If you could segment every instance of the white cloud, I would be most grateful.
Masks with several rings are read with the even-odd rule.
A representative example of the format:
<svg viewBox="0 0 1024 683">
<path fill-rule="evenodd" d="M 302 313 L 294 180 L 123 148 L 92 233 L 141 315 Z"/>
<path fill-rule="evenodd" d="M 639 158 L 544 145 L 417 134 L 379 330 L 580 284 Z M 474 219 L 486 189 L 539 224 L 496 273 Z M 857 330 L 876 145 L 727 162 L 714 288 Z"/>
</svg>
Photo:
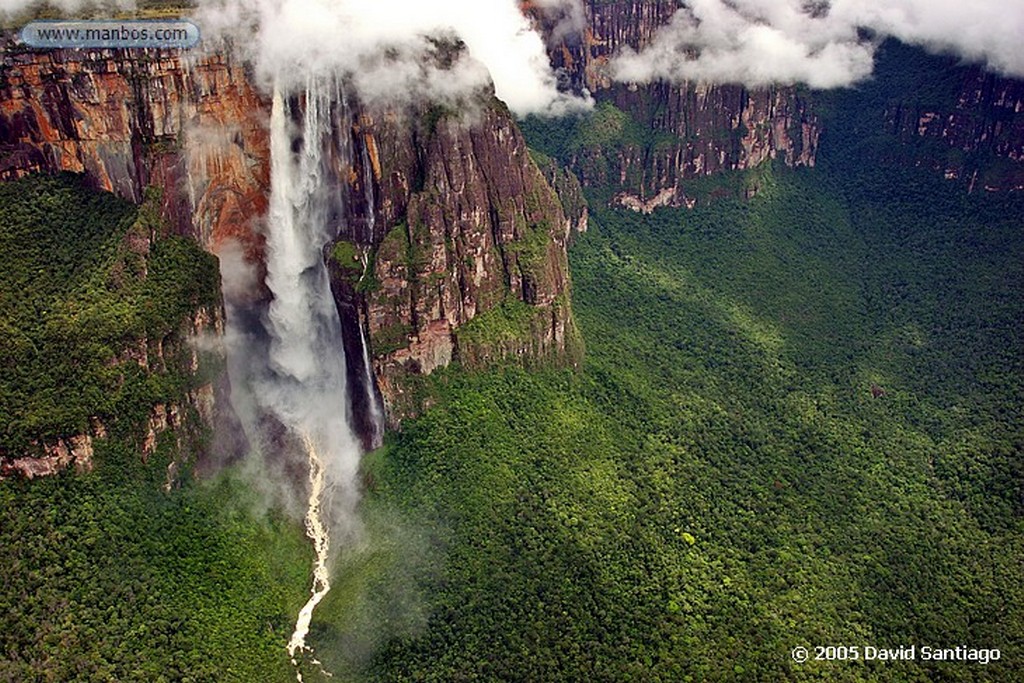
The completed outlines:
<svg viewBox="0 0 1024 683">
<path fill-rule="evenodd" d="M 560 92 L 542 39 L 514 0 L 202 0 L 195 17 L 206 39 L 227 36 L 253 60 L 266 83 L 273 77 L 301 79 L 321 69 L 348 74 L 364 99 L 394 101 L 423 98 L 454 102 L 492 79 L 497 95 L 518 113 L 558 114 L 590 106 L 589 99 Z M 933 51 L 956 54 L 1010 76 L 1024 77 L 1024 0 L 688 0 L 642 51 L 624 50 L 610 63 L 612 76 L 621 81 L 690 80 L 743 83 L 751 86 L 799 82 L 822 88 L 850 85 L 871 74 L 875 49 L 882 38 L 892 36 Z M 581 0 L 533 0 L 552 41 L 577 37 L 587 24 Z M 432 47 L 429 37 L 458 37 L 468 48 L 449 68 L 439 68 L 427 57 Z M 135 0 L 46 0 L 46 5 L 65 9 L 128 8 Z M 0 0 L 0 17 L 12 16 L 45 0 Z"/>
<path fill-rule="evenodd" d="M 1019 49 L 1024 32 L 1024 0 L 835 0 L 831 3 L 802 0 L 689 0 L 639 53 L 627 48 L 610 64 L 613 76 L 619 80 L 645 82 L 652 80 L 734 82 L 757 86 L 773 83 L 804 83 L 821 88 L 847 86 L 871 74 L 874 52 L 880 39 L 889 36 L 936 51 L 954 53 L 1012 76 L 1024 76 L 1024 50 Z M 874 36 L 866 39 L 861 29 L 868 29 Z"/>
<path fill-rule="evenodd" d="M 348 74 L 365 99 L 393 101 L 421 97 L 450 101 L 488 84 L 488 72 L 498 95 L 515 112 L 557 114 L 590 106 L 589 100 L 558 91 L 556 76 L 550 65 L 543 40 L 520 10 L 517 0 L 252 0 L 200 0 L 193 16 L 208 44 L 221 37 L 231 37 L 234 47 L 253 60 L 265 82 L 275 77 L 302 79 L 314 72 L 332 71 Z M 68 12 L 84 9 L 108 10 L 132 8 L 136 0 L 0 0 L 0 17 L 15 17 L 26 9 L 44 5 Z M 556 31 L 568 32 L 581 29 L 586 20 L 579 0 L 539 0 L 539 5 L 557 20 Z M 429 37 L 458 37 L 469 50 L 448 68 L 438 69 L 427 56 L 432 46 Z"/>
<path fill-rule="evenodd" d="M 369 100 L 423 96 L 447 101 L 487 83 L 488 72 L 493 80 L 497 96 L 518 113 L 558 113 L 587 106 L 586 101 L 558 91 L 542 38 L 534 31 L 514 0 L 332 0 L 205 0 L 195 17 L 205 37 L 232 35 L 236 46 L 246 46 L 264 78 L 292 75 L 303 78 L 312 71 L 342 72 L 351 76 L 361 94 Z M 429 38 L 439 36 L 460 38 L 469 50 L 448 69 L 438 69 L 425 57 L 430 47 Z"/>
<path fill-rule="evenodd" d="M 563 40 L 572 40 L 583 33 L 587 25 L 587 19 L 585 10 L 581 0 L 533 0 L 533 4 L 550 27 L 547 37 L 549 43 L 556 44 Z"/>
<path fill-rule="evenodd" d="M 864 26 L 913 44 L 921 45 L 933 51 L 956 54 L 972 61 L 984 62 L 991 68 L 1011 77 L 1024 77 L 1024 0 L 835 0 L 832 11 L 838 21 Z"/>
</svg>

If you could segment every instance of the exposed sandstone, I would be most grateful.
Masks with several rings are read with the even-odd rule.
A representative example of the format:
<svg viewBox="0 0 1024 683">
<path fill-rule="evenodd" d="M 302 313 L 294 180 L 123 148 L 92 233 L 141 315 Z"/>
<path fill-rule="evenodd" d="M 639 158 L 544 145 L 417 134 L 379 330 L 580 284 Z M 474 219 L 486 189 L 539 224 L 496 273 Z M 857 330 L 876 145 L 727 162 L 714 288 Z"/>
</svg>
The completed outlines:
<svg viewBox="0 0 1024 683">
<path fill-rule="evenodd" d="M 642 50 L 679 7 L 675 0 L 586 0 L 586 26 L 582 34 L 564 36 L 554 41 L 550 39 L 551 24 L 541 9 L 524 2 L 542 29 L 549 31 L 549 50 L 552 61 L 575 88 L 589 90 L 599 102 L 609 102 L 628 115 L 645 134 L 643 140 L 613 146 L 594 144 L 575 152 L 569 162 L 585 186 L 616 186 L 643 201 L 668 189 L 678 189 L 687 180 L 724 171 L 752 168 L 777 157 L 792 166 L 813 166 L 820 134 L 819 119 L 796 87 L 751 89 L 738 85 L 682 84 L 625 84 L 613 82 L 608 71 L 608 61 L 624 46 Z"/>
<path fill-rule="evenodd" d="M 338 117 L 336 135 L 346 140 L 352 158 L 330 160 L 346 200 L 338 238 L 353 243 L 363 255 L 373 254 L 375 290 L 357 286 L 332 266 L 332 284 L 342 321 L 353 403 L 358 404 L 366 381 L 355 361 L 361 357 L 360 323 L 369 331 L 377 377 L 395 419 L 402 413 L 395 398 L 404 376 L 430 372 L 456 360 L 478 361 L 504 354 L 503 347 L 469 350 L 456 333 L 460 326 L 509 300 L 523 301 L 552 323 L 538 333 L 547 341 L 506 350 L 517 357 L 524 348 L 559 358 L 566 354 L 564 329 L 574 330 L 567 301 L 568 278 L 565 248 L 569 219 L 531 158 L 509 113 L 485 92 L 476 119 L 464 120 L 433 106 L 416 111 L 367 111 L 355 104 L 351 121 Z M 31 51 L 8 45 L 2 55 L 4 72 L 0 87 L 0 179 L 32 172 L 68 170 L 84 173 L 95 186 L 139 202 L 148 184 L 163 188 L 163 217 L 215 253 L 234 241 L 260 273 L 263 244 L 261 229 L 268 205 L 269 181 L 268 100 L 254 86 L 245 67 L 217 54 L 192 59 L 170 50 L 135 50 L 130 54 L 109 50 Z M 267 302 L 268 292 L 257 286 L 241 303 L 255 316 Z M 130 352 L 141 366 L 163 340 L 153 340 Z M 579 226 L 586 215 L 572 217 Z"/>
<path fill-rule="evenodd" d="M 891 103 L 886 112 L 885 128 L 904 140 L 933 141 L 948 149 L 948 153 L 930 155 L 923 159 L 948 179 L 964 182 L 970 190 L 1001 191 L 1024 190 L 1024 81 L 1006 78 L 990 73 L 975 65 L 956 69 L 960 76 L 959 90 L 947 105 L 924 104 L 911 98 Z M 948 69 L 957 68 L 950 59 Z"/>
<path fill-rule="evenodd" d="M 257 259 L 261 241 L 251 222 L 266 211 L 269 180 L 269 156 L 264 99 L 253 87 L 244 67 L 217 55 L 194 59 L 171 50 L 133 50 L 131 55 L 119 50 L 25 50 L 7 42 L 0 56 L 0 180 L 35 172 L 69 171 L 83 173 L 97 187 L 140 203 L 147 185 L 163 187 L 164 214 L 180 232 L 191 234 L 214 253 L 228 239 L 241 241 L 251 259 Z"/>
</svg>

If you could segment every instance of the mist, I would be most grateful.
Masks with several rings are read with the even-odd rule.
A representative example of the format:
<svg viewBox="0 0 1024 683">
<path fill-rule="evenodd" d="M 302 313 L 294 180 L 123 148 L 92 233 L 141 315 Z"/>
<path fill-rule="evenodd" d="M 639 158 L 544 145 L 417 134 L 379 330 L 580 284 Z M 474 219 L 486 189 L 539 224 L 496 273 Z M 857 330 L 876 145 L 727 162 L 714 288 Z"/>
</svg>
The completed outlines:
<svg viewBox="0 0 1024 683">
<path fill-rule="evenodd" d="M 534 30 L 514 0 L 379 0 L 373 3 L 357 0 L 204 0 L 194 15 L 207 44 L 227 38 L 253 62 L 264 86 L 283 73 L 303 78 L 310 73 L 333 73 L 349 80 L 365 103 L 393 105 L 418 100 L 454 102 L 493 82 L 496 95 L 518 114 L 562 114 L 590 107 L 590 98 L 559 92 L 542 37 Z M 451 64 L 439 64 L 430 58 L 439 40 L 463 43 L 466 48 Z M 566 27 L 580 24 L 582 12 L 569 12 Z M 546 5 L 579 6 L 568 0 L 546 0 Z"/>
<path fill-rule="evenodd" d="M 548 45 L 556 45 L 562 41 L 575 41 L 582 35 L 587 25 L 586 13 L 581 0 L 534 0 L 533 4 L 544 19 L 552 25 L 547 39 Z"/>
<path fill-rule="evenodd" d="M 1011 77 L 1024 77 L 1024 50 L 1019 49 L 1024 30 L 1024 0 L 976 0 L 972 2 L 949 0 L 689 0 L 641 51 L 625 48 L 609 65 L 614 78 L 623 82 L 680 81 L 734 82 L 750 86 L 803 83 L 819 89 L 849 86 L 871 75 L 874 53 L 881 40 L 891 36 L 934 52 L 954 54 Z"/>
</svg>

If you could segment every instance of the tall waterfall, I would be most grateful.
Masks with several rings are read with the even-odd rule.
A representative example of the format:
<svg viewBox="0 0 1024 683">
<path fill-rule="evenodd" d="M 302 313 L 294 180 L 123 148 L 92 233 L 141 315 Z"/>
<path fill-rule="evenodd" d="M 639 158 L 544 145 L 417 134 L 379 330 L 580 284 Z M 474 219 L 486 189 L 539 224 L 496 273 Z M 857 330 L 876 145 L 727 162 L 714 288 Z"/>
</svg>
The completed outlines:
<svg viewBox="0 0 1024 683">
<path fill-rule="evenodd" d="M 382 443 L 384 427 L 384 411 L 379 397 L 375 389 L 373 372 L 369 354 L 368 342 L 362 321 L 359 321 L 360 341 L 362 352 L 363 376 L 367 402 L 371 424 L 371 448 L 378 448 Z M 367 214 L 368 239 L 373 240 L 375 236 L 376 211 L 373 184 L 373 174 L 367 149 L 368 145 L 364 144 L 362 148 L 362 162 L 364 195 Z M 362 277 L 366 277 L 369 269 L 368 259 L 364 259 L 364 273 Z"/>
<path fill-rule="evenodd" d="M 362 351 L 362 362 L 365 388 L 371 424 L 370 447 L 374 449 L 378 448 L 382 445 L 384 428 L 384 414 L 381 403 L 374 386 L 374 380 L 367 341 L 362 322 L 359 321 L 360 340 Z"/>
<path fill-rule="evenodd" d="M 272 417 L 286 434 L 277 440 L 303 455 L 308 469 L 308 497 L 306 501 L 305 527 L 316 554 L 310 598 L 299 614 L 287 649 L 293 660 L 303 649 L 314 609 L 329 590 L 328 555 L 331 531 L 345 531 L 345 524 L 352 524 L 358 497 L 357 474 L 361 447 L 351 427 L 351 410 L 346 397 L 346 366 L 341 327 L 324 262 L 324 248 L 336 234 L 336 208 L 339 186 L 330 164 L 350 164 L 350 147 L 337 138 L 347 138 L 348 122 L 332 120 L 349 116 L 340 89 L 333 79 L 310 77 L 301 93 L 292 98 L 275 87 L 270 124 L 271 166 L 271 193 L 266 235 L 266 286 L 273 295 L 261 322 L 267 339 L 264 366 L 250 375 L 251 401 L 257 405 L 259 414 Z"/>
</svg>

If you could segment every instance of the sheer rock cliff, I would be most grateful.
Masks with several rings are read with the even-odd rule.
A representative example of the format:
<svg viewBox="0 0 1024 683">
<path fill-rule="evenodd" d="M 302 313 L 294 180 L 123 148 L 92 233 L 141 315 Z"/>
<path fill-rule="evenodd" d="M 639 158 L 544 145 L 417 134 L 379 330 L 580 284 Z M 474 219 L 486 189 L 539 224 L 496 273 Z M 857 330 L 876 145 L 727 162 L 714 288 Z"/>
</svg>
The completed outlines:
<svg viewBox="0 0 1024 683">
<path fill-rule="evenodd" d="M 370 338 L 375 376 L 393 422 L 416 410 L 407 386 L 412 379 L 455 361 L 471 366 L 489 365 L 499 358 L 519 358 L 523 362 L 574 363 L 580 351 L 569 304 L 569 282 L 565 249 L 570 225 L 553 191 L 529 155 L 511 114 L 489 93 L 481 93 L 474 111 L 457 113 L 426 106 L 410 111 L 369 111 L 354 103 L 351 124 L 334 134 L 350 139 L 351 159 L 338 159 L 346 215 L 338 224 L 338 242 L 348 244 L 362 258 L 356 266 L 329 258 L 335 296 L 342 319 L 353 403 L 365 402 L 365 376 L 357 366 L 363 338 Z M 179 234 L 191 235 L 213 253 L 262 268 L 263 230 L 269 195 L 269 98 L 257 87 L 247 67 L 223 55 L 192 56 L 169 50 L 26 50 L 8 40 L 0 56 L 0 180 L 38 172 L 72 171 L 85 174 L 91 184 L 139 203 L 148 185 L 163 188 L 162 216 Z M 255 285 L 225 294 L 253 310 L 266 305 L 268 294 L 257 276 Z"/>
<path fill-rule="evenodd" d="M 571 230 L 580 224 L 566 217 L 557 196 L 529 154 L 524 141 L 509 112 L 497 101 L 489 98 L 466 118 L 429 111 L 411 122 L 395 116 L 363 117 L 362 143 L 379 151 L 361 158 L 379 159 L 371 173 L 354 175 L 371 178 L 384 201 L 375 224 L 385 226 L 368 246 L 370 256 L 366 269 L 359 268 L 353 289 L 365 292 L 365 316 L 381 387 L 392 408 L 412 407 L 404 395 L 403 377 L 428 373 L 455 360 L 472 367 L 488 366 L 498 359 L 519 359 L 526 364 L 545 361 L 574 364 L 581 352 L 569 302 L 569 282 L 566 248 Z"/>
<path fill-rule="evenodd" d="M 1024 191 L 1024 81 L 1003 77 L 986 71 L 976 65 L 957 68 L 950 58 L 936 58 L 954 75 L 957 86 L 948 93 L 951 97 L 939 103 L 906 98 L 887 104 L 885 118 L 886 128 L 902 141 L 934 148 L 927 153 L 918 155 L 918 162 L 932 167 L 948 179 L 962 181 L 972 191 Z"/>
<path fill-rule="evenodd" d="M 581 30 L 567 31 L 544 7 L 523 3 L 548 37 L 550 58 L 572 88 L 589 91 L 598 102 L 614 105 L 642 135 L 617 145 L 584 144 L 567 160 L 585 186 L 614 186 L 636 201 L 645 202 L 660 194 L 663 200 L 681 206 L 686 200 L 685 181 L 728 170 L 753 168 L 770 159 L 779 158 L 791 166 L 814 166 L 820 131 L 819 121 L 804 92 L 794 87 L 747 88 L 739 85 L 683 84 L 626 84 L 613 81 L 607 64 L 624 45 L 639 50 L 648 45 L 660 27 L 667 23 L 680 4 L 672 0 L 585 0 L 585 24 Z"/>
</svg>

